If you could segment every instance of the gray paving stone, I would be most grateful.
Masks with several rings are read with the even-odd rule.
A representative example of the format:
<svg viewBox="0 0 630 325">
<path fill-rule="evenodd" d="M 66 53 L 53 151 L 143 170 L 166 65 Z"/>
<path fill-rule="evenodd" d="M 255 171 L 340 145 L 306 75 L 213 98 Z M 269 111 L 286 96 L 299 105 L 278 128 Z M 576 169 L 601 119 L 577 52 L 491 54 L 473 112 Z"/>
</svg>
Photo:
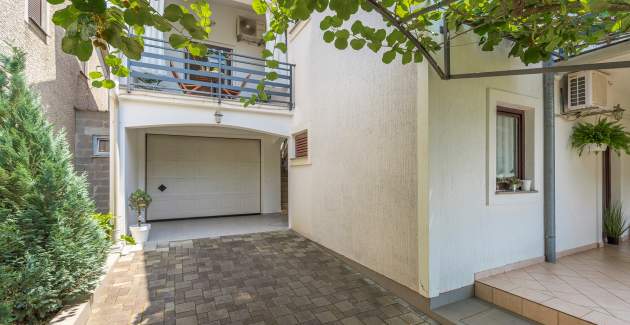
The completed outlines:
<svg viewBox="0 0 630 325">
<path fill-rule="evenodd" d="M 103 295 L 95 299 L 89 325 L 107 325 L 131 323 L 154 324 L 269 325 L 319 325 L 323 324 L 346 325 L 414 325 L 432 322 L 429 318 L 323 250 L 316 244 L 290 231 L 274 232 L 157 244 L 155 249 L 133 253 L 121 258 L 104 280 Z M 114 320 L 103 324 L 102 319 Z"/>
</svg>

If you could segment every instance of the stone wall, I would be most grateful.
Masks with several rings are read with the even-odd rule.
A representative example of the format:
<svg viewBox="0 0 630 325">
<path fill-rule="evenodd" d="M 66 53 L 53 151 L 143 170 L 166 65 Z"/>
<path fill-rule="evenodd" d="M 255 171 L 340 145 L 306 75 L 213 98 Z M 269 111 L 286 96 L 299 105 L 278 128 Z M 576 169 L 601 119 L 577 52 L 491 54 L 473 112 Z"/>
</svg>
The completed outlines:
<svg viewBox="0 0 630 325">
<path fill-rule="evenodd" d="M 104 213 L 109 212 L 109 156 L 95 156 L 93 152 L 93 136 L 109 135 L 109 112 L 85 111 L 76 110 L 75 143 L 75 164 L 77 171 L 86 173 L 87 178 L 89 182 L 89 191 L 95 202 L 98 211 Z"/>
<path fill-rule="evenodd" d="M 55 7 L 44 1 L 44 22 L 41 28 L 26 19 L 27 1 L 0 0 L 0 53 L 9 54 L 11 45 L 25 50 L 27 59 L 26 72 L 27 81 L 40 96 L 47 117 L 57 130 L 65 130 L 69 143 L 73 143 L 75 119 L 75 108 L 89 110 L 107 110 L 107 92 L 103 89 L 94 89 L 89 85 L 88 80 L 82 70 L 82 65 L 76 57 L 65 54 L 61 49 L 61 41 L 64 31 L 52 25 L 51 18 Z M 99 59 L 95 55 L 88 61 L 86 71 L 101 70 Z"/>
</svg>

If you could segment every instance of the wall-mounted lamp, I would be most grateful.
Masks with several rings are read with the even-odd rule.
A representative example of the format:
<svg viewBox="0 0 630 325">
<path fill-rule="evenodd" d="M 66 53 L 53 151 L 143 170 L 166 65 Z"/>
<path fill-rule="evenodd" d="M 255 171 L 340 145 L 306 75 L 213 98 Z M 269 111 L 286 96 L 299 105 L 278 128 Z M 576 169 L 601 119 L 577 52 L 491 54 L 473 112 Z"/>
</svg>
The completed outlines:
<svg viewBox="0 0 630 325">
<path fill-rule="evenodd" d="M 216 111 L 214 115 L 215 119 L 215 121 L 217 124 L 221 124 L 223 115 L 220 111 Z"/>
</svg>

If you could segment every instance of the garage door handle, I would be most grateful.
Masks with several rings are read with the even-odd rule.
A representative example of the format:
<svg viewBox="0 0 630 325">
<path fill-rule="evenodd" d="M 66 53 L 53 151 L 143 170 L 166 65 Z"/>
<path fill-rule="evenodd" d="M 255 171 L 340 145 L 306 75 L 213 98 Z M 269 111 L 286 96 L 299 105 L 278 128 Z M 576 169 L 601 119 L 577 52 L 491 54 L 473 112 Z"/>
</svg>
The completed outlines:
<svg viewBox="0 0 630 325">
<path fill-rule="evenodd" d="M 162 193 L 163 192 L 168 188 L 163 184 L 162 184 L 158 187 L 158 191 L 159 189 Z"/>
</svg>

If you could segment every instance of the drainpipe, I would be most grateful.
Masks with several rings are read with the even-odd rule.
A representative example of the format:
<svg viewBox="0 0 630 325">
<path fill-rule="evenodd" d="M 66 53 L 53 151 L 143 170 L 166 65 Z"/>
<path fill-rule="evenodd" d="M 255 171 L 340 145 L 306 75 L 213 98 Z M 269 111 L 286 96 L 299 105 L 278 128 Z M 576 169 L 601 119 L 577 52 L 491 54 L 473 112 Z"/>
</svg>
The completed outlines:
<svg viewBox="0 0 630 325">
<path fill-rule="evenodd" d="M 544 179 L 544 231 L 545 261 L 552 263 L 556 263 L 556 234 L 555 211 L 555 110 L 554 106 L 555 100 L 554 96 L 555 90 L 554 72 L 543 73 L 543 107 L 544 129 L 544 155 L 543 159 Z M 544 63 L 545 68 L 553 65 L 553 61 L 550 60 Z"/>
</svg>

